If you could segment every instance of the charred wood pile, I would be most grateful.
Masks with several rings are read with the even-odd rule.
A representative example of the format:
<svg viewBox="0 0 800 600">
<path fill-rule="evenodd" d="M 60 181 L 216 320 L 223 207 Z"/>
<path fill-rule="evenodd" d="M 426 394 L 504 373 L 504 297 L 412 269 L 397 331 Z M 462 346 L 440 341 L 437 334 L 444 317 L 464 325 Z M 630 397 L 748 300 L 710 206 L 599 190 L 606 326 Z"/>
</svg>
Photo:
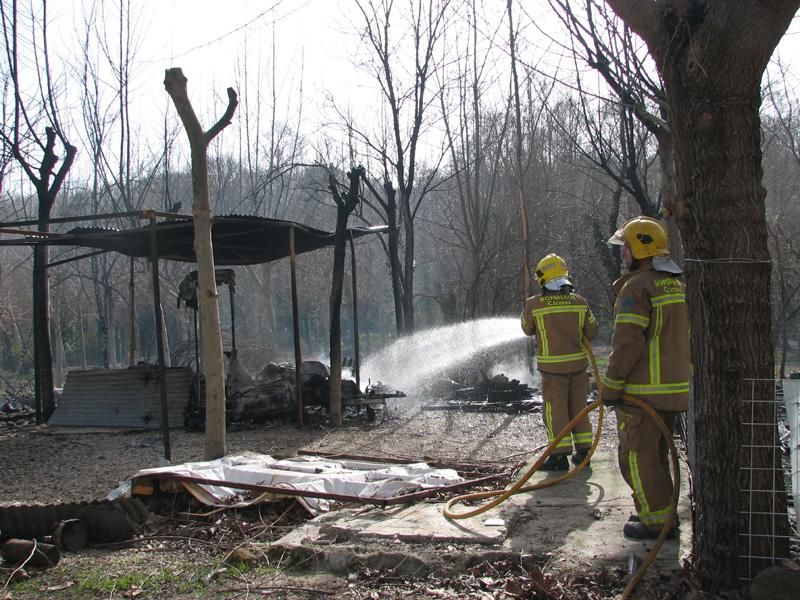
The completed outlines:
<svg viewBox="0 0 800 600">
<path fill-rule="evenodd" d="M 440 380 L 430 391 L 438 398 L 438 402 L 424 406 L 428 410 L 456 410 L 476 412 L 531 412 L 541 410 L 542 400 L 534 389 L 516 379 L 509 380 L 505 375 L 501 374 L 490 377 L 483 375 L 481 381 L 471 386 L 465 386 L 451 380 Z"/>
<path fill-rule="evenodd" d="M 35 411 L 28 404 L 13 400 L 7 399 L 0 399 L 0 428 L 7 427 L 12 428 L 35 423 Z M 29 403 L 33 404 L 33 398 L 31 398 Z"/>
<path fill-rule="evenodd" d="M 229 421 L 237 423 L 266 421 L 272 419 L 295 419 L 298 414 L 295 366 L 290 363 L 268 363 L 253 377 L 232 353 L 229 357 L 226 381 L 226 409 Z M 308 413 L 327 413 L 330 388 L 330 368 L 320 361 L 303 361 L 302 369 L 303 385 L 302 395 L 304 411 Z M 375 408 L 385 408 L 385 399 L 391 397 L 404 397 L 404 393 L 386 388 L 380 384 L 368 386 L 363 393 L 352 379 L 342 379 L 342 404 L 358 413 L 365 407 L 367 419 L 371 422 L 375 417 Z M 202 400 L 204 396 L 201 377 L 198 391 L 193 397 L 186 412 L 186 426 L 191 430 L 202 429 L 204 409 Z"/>
</svg>

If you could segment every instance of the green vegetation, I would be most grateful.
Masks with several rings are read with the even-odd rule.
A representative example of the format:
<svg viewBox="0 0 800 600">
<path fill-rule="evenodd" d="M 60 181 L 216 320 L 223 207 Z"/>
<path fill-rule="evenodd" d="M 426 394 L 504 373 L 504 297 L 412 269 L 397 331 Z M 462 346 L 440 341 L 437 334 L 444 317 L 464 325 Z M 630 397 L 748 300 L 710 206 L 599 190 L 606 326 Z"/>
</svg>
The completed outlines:
<svg viewBox="0 0 800 600">
<path fill-rule="evenodd" d="M 31 573 L 31 579 L 17 581 L 9 585 L 8 589 L 16 600 L 29 600 L 41 598 L 53 598 L 74 599 L 120 597 L 153 598 L 216 598 L 218 587 L 230 587 L 233 582 L 238 586 L 243 581 L 264 581 L 273 579 L 281 573 L 275 566 L 260 563 L 256 556 L 244 551 L 237 551 L 226 564 L 207 556 L 190 563 L 185 557 L 140 555 L 132 557 L 123 553 L 110 552 L 91 557 L 76 555 L 77 563 L 69 557 L 52 569 Z"/>
</svg>

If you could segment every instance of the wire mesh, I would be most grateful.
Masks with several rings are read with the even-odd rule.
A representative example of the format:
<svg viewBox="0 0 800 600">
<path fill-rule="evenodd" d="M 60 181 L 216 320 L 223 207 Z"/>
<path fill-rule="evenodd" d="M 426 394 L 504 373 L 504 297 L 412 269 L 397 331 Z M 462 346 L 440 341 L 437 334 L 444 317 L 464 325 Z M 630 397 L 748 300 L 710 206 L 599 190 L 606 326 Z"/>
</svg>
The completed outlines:
<svg viewBox="0 0 800 600">
<path fill-rule="evenodd" d="M 749 581 L 760 571 L 767 567 L 778 564 L 788 556 L 788 549 L 797 549 L 798 541 L 794 501 L 791 490 L 789 447 L 782 432 L 789 429 L 798 430 L 798 423 L 787 423 L 787 412 L 780 382 L 760 379 L 745 379 L 743 389 L 746 397 L 742 398 L 742 443 L 740 457 L 741 476 L 739 482 L 740 505 L 739 538 L 740 581 Z"/>
</svg>

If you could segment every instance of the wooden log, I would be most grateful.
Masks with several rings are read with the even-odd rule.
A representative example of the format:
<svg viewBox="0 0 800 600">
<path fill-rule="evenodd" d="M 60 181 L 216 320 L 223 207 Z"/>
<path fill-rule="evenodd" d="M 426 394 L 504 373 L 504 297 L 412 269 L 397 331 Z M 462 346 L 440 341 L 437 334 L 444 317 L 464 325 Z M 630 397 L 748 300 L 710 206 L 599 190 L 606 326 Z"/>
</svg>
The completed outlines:
<svg viewBox="0 0 800 600">
<path fill-rule="evenodd" d="M 4 543 L 0 551 L 5 561 L 14 564 L 20 564 L 24 562 L 26 566 L 45 567 L 51 567 L 56 565 L 60 559 L 60 552 L 57 546 L 28 540 L 18 539 L 11 539 Z"/>
</svg>

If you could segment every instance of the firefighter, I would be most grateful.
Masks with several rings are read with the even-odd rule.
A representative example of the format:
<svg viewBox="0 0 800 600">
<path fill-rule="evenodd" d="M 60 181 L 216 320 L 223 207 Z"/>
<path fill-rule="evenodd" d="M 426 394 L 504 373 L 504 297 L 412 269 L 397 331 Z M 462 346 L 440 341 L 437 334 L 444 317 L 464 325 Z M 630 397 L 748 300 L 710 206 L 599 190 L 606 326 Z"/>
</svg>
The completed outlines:
<svg viewBox="0 0 800 600">
<path fill-rule="evenodd" d="M 527 299 L 521 318 L 522 328 L 526 335 L 537 337 L 537 368 L 542 376 L 543 418 L 549 443 L 553 440 L 575 415 L 585 408 L 588 389 L 587 354 L 581 338 L 593 339 L 598 330 L 597 322 L 586 300 L 574 292 L 565 261 L 557 254 L 548 254 L 537 263 L 535 277 L 543 292 Z M 563 438 L 540 469 L 550 471 L 565 471 L 569 469 L 568 456 L 575 446 L 572 462 L 577 465 L 585 459 L 592 442 L 592 428 L 588 417 L 584 417 L 573 429 L 571 435 Z"/>
<path fill-rule="evenodd" d="M 633 396 L 649 404 L 662 418 L 670 432 L 674 431 L 676 416 L 688 408 L 690 359 L 688 313 L 685 298 L 685 286 L 679 279 L 683 271 L 670 259 L 666 230 L 657 220 L 647 217 L 637 217 L 628 221 L 607 242 L 622 246 L 622 259 L 628 272 L 613 284 L 616 293 L 612 350 L 603 381 L 603 399 L 605 404 L 616 408 L 618 436 L 618 460 L 622 475 L 631 489 L 636 512 L 623 527 L 624 536 L 636 539 L 655 539 L 666 522 L 671 504 L 673 486 L 668 459 L 668 446 L 654 420 L 641 409 L 624 401 L 623 394 Z M 677 534 L 677 522 L 669 532 L 670 539 Z"/>
</svg>

